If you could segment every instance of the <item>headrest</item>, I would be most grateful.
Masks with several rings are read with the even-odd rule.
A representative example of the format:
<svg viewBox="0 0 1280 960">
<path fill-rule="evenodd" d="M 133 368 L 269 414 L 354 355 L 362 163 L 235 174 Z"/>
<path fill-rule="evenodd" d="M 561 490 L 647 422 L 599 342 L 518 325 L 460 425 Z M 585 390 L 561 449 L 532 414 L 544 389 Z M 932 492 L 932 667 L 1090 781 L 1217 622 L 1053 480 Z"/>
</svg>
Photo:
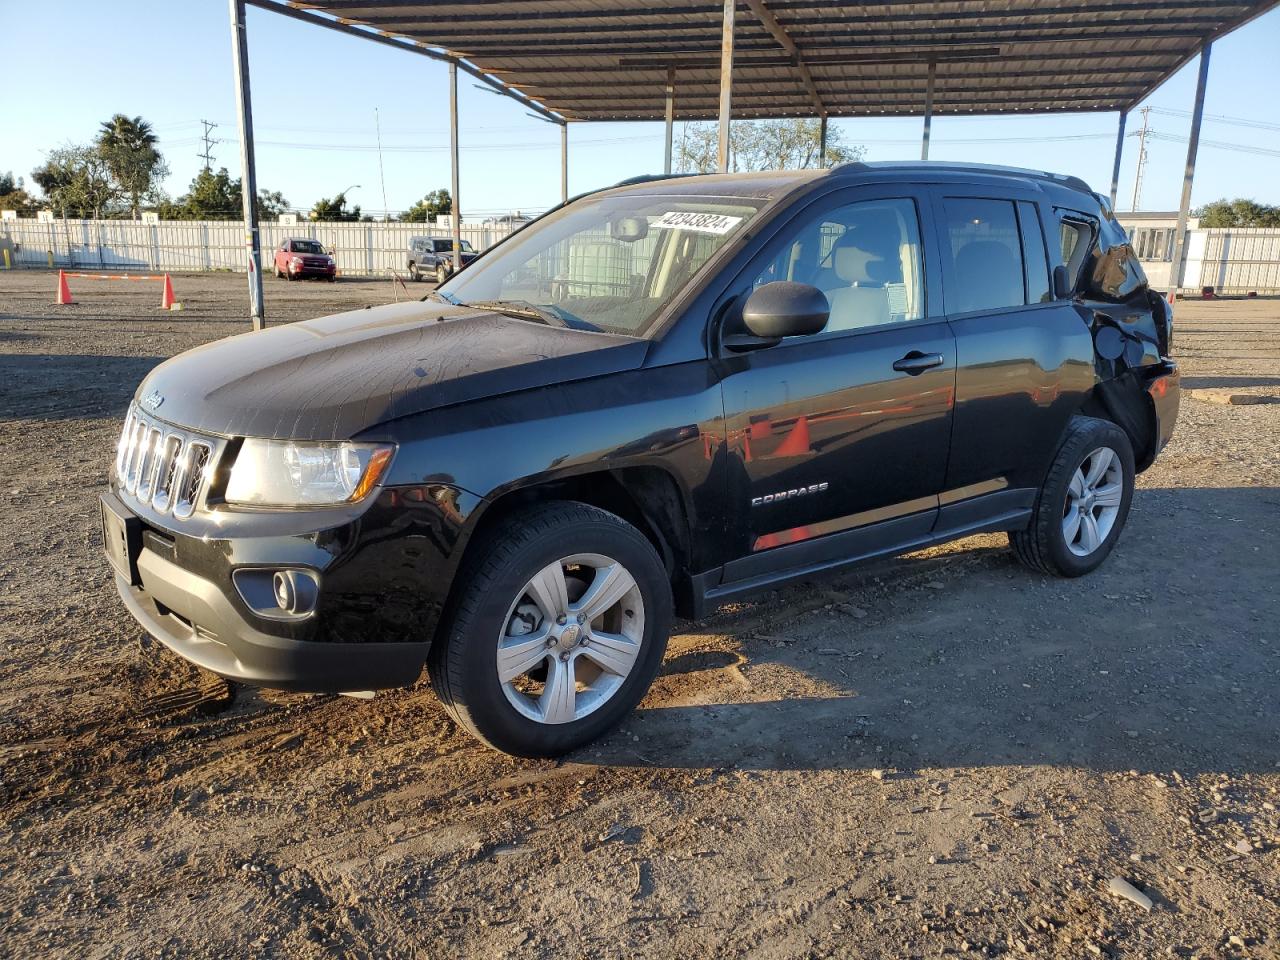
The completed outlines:
<svg viewBox="0 0 1280 960">
<path fill-rule="evenodd" d="M 854 245 L 850 244 L 836 247 L 833 251 L 833 268 L 837 276 L 843 281 L 850 284 L 871 282 L 872 278 L 868 270 L 871 261 L 875 255 Z"/>
</svg>

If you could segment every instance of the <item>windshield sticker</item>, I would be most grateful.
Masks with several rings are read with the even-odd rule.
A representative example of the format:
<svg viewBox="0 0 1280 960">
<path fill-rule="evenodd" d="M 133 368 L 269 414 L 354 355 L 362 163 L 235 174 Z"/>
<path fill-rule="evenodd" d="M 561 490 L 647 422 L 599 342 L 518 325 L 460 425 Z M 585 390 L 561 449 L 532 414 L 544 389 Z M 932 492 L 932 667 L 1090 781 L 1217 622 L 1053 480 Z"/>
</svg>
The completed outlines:
<svg viewBox="0 0 1280 960">
<path fill-rule="evenodd" d="M 668 229 L 681 229 L 695 232 L 722 235 L 727 233 L 740 223 L 744 218 L 711 213 L 671 211 L 663 214 L 651 225 L 657 228 Z"/>
</svg>

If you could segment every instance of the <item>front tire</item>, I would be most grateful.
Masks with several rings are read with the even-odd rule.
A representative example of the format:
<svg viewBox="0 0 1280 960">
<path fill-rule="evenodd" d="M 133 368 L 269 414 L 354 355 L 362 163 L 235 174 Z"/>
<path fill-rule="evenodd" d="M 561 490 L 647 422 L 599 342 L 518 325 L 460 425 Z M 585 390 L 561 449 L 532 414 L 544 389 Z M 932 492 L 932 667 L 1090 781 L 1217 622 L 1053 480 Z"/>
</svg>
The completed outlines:
<svg viewBox="0 0 1280 960">
<path fill-rule="evenodd" d="M 444 264 L 438 264 L 436 268 L 436 281 L 437 285 L 445 283 L 449 277 L 449 273 Z"/>
<path fill-rule="evenodd" d="M 422 276 L 416 263 L 410 263 L 408 269 L 409 274 L 412 281 L 417 282 L 422 281 Z"/>
<path fill-rule="evenodd" d="M 1011 533 L 1009 538 L 1019 561 L 1038 572 L 1076 578 L 1095 570 L 1111 552 L 1123 528 L 1131 504 L 1135 474 L 1133 451 L 1127 433 L 1109 421 L 1080 416 L 1073 418 L 1036 501 L 1028 529 Z"/>
<path fill-rule="evenodd" d="M 457 722 L 488 746 L 520 757 L 558 756 L 594 740 L 619 723 L 645 695 L 660 665 L 670 631 L 673 602 L 667 573 L 653 546 L 640 532 L 612 513 L 581 503 L 550 502 L 509 518 L 479 545 L 479 553 L 463 565 L 456 582 L 456 598 L 429 655 L 428 673 L 439 698 Z"/>
</svg>

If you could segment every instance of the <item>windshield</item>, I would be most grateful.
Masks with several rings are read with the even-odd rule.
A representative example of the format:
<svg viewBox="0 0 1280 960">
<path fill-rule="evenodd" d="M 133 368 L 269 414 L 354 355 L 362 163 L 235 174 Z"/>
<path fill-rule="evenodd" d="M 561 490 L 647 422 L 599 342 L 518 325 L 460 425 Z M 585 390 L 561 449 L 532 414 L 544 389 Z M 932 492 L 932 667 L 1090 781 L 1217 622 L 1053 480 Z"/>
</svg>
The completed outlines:
<svg viewBox="0 0 1280 960">
<path fill-rule="evenodd" d="M 292 252 L 298 253 L 315 254 L 324 254 L 324 248 L 320 243 L 312 241 L 293 241 L 291 247 Z"/>
<path fill-rule="evenodd" d="M 434 252 L 452 252 L 452 239 L 438 239 L 433 241 L 434 245 Z M 474 252 L 468 240 L 460 240 L 460 250 L 464 252 Z"/>
<path fill-rule="evenodd" d="M 741 231 L 761 207 L 754 201 L 713 197 L 626 195 L 584 200 L 526 228 L 441 287 L 441 293 L 461 303 L 509 304 L 533 316 L 552 314 L 570 326 L 644 337 L 662 311 L 686 286 L 713 254 Z"/>
</svg>

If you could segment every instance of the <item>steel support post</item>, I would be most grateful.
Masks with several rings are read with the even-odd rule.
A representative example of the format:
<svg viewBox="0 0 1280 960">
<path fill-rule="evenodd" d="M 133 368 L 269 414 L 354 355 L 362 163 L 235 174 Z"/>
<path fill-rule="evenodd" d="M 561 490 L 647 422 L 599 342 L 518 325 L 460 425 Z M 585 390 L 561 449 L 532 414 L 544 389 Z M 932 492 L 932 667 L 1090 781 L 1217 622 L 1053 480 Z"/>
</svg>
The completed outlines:
<svg viewBox="0 0 1280 960">
<path fill-rule="evenodd" d="M 921 159 L 928 161 L 931 133 L 936 76 L 936 62 L 931 61 L 928 65 L 925 109 L 922 136 Z"/>
<path fill-rule="evenodd" d="M 568 186 L 568 126 L 567 122 L 562 122 L 560 126 L 561 140 L 561 196 L 562 202 L 567 201 L 569 195 Z"/>
<path fill-rule="evenodd" d="M 672 171 L 673 128 L 674 122 L 674 82 L 675 72 L 674 67 L 668 65 L 665 92 L 665 134 L 664 157 L 664 174 L 670 175 Z"/>
<path fill-rule="evenodd" d="M 1121 111 L 1119 115 L 1113 170 L 1111 182 L 1110 199 L 1113 212 L 1116 207 L 1124 141 L 1127 115 L 1125 111 Z"/>
<path fill-rule="evenodd" d="M 449 68 L 450 151 L 451 171 L 453 268 L 455 273 L 461 269 L 461 210 L 459 192 L 459 153 L 457 63 L 450 63 Z"/>
<path fill-rule="evenodd" d="M 1199 68 L 1181 199 L 1175 235 L 1172 262 L 1173 291 L 1180 291 L 1184 281 L 1187 225 L 1202 119 L 1212 43 L 1206 43 L 1201 51 Z"/>
<path fill-rule="evenodd" d="M 730 130 L 734 50 L 735 0 L 724 0 L 723 13 L 720 79 L 718 169 L 721 173 L 728 172 L 730 163 Z"/>
<path fill-rule="evenodd" d="M 256 175 L 251 102 L 251 96 L 244 0 L 229 0 L 233 51 L 234 79 L 237 97 L 242 176 L 241 180 L 242 212 L 245 228 L 245 241 L 248 259 L 247 271 L 252 329 L 260 331 L 264 326 L 264 307 L 262 283 L 262 261 L 258 221 Z"/>
</svg>

